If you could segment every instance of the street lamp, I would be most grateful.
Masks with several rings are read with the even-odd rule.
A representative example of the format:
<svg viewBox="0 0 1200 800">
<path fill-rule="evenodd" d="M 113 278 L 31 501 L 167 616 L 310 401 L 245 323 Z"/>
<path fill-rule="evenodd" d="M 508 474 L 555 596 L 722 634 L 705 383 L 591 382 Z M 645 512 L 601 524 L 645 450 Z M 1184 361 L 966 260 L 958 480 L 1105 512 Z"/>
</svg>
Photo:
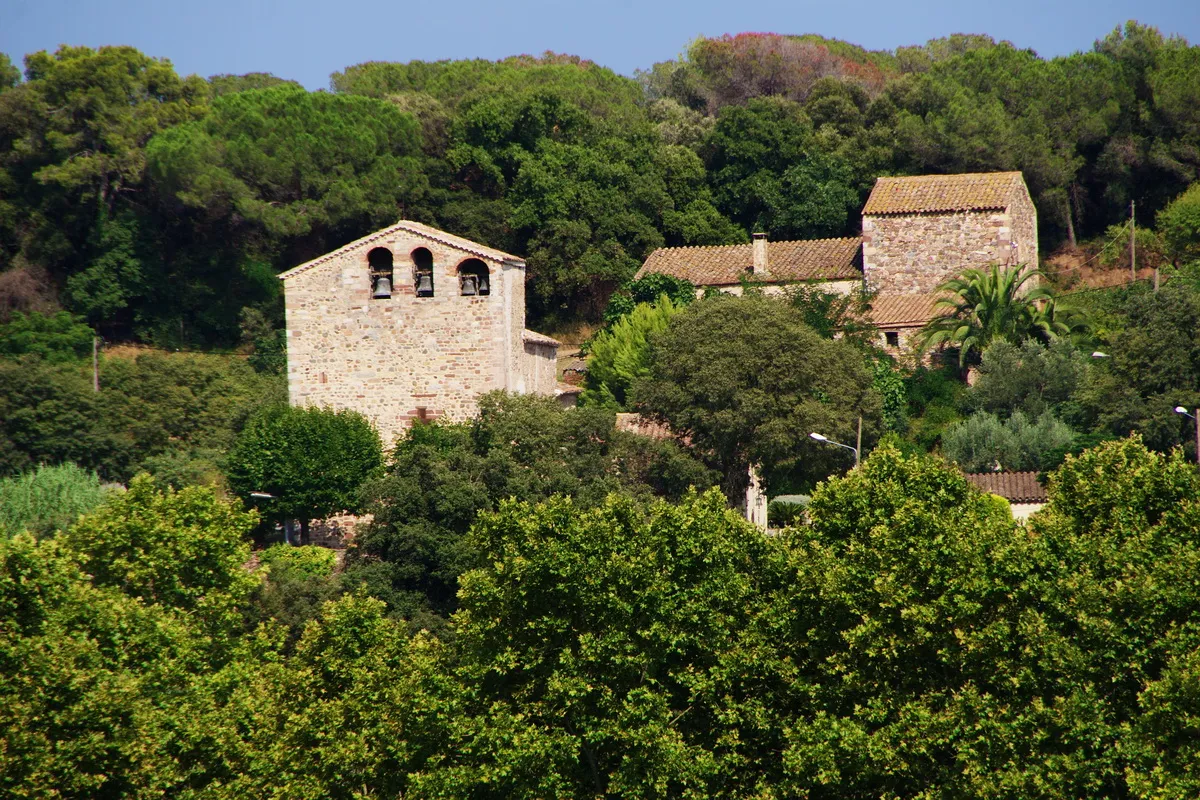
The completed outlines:
<svg viewBox="0 0 1200 800">
<path fill-rule="evenodd" d="M 1108 354 L 1100 351 L 1094 351 L 1091 355 L 1092 358 L 1097 359 L 1105 359 L 1112 357 Z"/>
<path fill-rule="evenodd" d="M 859 452 L 858 448 L 854 447 L 834 441 L 819 433 L 812 432 L 809 437 L 818 442 L 835 446 L 850 450 L 854 453 L 855 461 L 855 467 L 859 466 Z"/>
<path fill-rule="evenodd" d="M 1186 408 L 1182 406 L 1176 406 L 1174 409 L 1175 413 L 1186 416 L 1194 420 L 1196 424 L 1196 442 L 1197 450 L 1196 454 L 1197 462 L 1200 463 L 1200 409 L 1197 409 L 1197 415 L 1190 414 Z"/>
</svg>

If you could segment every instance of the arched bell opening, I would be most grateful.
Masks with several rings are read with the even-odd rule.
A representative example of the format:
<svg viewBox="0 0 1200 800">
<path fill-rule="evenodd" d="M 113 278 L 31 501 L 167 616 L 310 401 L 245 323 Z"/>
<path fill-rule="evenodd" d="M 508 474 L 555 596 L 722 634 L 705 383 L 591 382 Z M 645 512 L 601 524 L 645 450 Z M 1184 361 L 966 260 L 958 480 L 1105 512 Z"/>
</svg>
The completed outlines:
<svg viewBox="0 0 1200 800">
<path fill-rule="evenodd" d="M 372 299 L 385 299 L 391 297 L 393 284 L 393 254 L 388 248 L 378 247 L 369 251 L 367 258 L 369 267 L 372 293 Z"/>
<path fill-rule="evenodd" d="M 490 295 L 490 272 L 486 264 L 481 260 L 472 258 L 461 263 L 457 268 L 460 286 L 460 296 L 485 296 Z"/>
<path fill-rule="evenodd" d="M 431 251 L 424 247 L 420 247 L 412 251 L 411 256 L 414 267 L 413 279 L 415 292 L 418 297 L 434 297 L 433 257 Z"/>
</svg>

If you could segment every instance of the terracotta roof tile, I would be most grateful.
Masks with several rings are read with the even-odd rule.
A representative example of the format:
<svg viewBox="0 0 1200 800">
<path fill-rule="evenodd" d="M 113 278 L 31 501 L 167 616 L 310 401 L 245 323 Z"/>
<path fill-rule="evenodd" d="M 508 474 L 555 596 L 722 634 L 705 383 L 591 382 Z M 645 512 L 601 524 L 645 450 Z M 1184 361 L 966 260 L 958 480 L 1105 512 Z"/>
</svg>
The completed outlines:
<svg viewBox="0 0 1200 800">
<path fill-rule="evenodd" d="M 1021 171 L 946 175 L 932 175 L 901 177 L 879 177 L 862 211 L 864 216 L 876 215 L 1002 209 L 1008 207 L 1014 192 L 1021 190 L 1026 191 Z"/>
<path fill-rule="evenodd" d="M 867 319 L 878 327 L 919 327 L 935 317 L 948 312 L 948 309 L 938 309 L 935 304 L 941 295 L 936 293 L 920 294 L 878 295 L 872 299 L 867 314 Z"/>
<path fill-rule="evenodd" d="M 1037 480 L 1037 472 L 998 472 L 994 473 L 965 473 L 967 480 L 984 491 L 1004 497 L 1011 503 L 1029 504 L 1034 503 L 1045 503 L 1047 499 L 1046 489 Z"/>
<path fill-rule="evenodd" d="M 861 277 L 860 259 L 861 239 L 857 237 L 831 239 L 767 242 L 767 274 L 751 275 L 749 271 L 753 263 L 752 244 L 661 248 L 651 254 L 635 277 L 640 278 L 649 273 L 661 273 L 688 280 L 698 286 L 716 286 L 737 285 L 744 276 L 758 282 L 773 283 L 812 280 L 853 280 Z"/>
<path fill-rule="evenodd" d="M 327 262 L 335 257 L 375 242 L 398 231 L 407 231 L 465 252 L 498 262 L 515 262 L 524 266 L 523 259 L 439 230 L 418 222 L 403 220 L 282 273 L 277 276 L 280 280 L 285 280 L 295 275 Z"/>
</svg>

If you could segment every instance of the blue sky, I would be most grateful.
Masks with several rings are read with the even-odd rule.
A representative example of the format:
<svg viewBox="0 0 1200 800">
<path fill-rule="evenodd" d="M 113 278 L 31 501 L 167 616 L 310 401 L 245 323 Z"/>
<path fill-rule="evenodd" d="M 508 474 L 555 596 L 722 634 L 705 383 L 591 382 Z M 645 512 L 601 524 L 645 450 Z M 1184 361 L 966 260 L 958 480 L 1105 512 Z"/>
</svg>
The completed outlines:
<svg viewBox="0 0 1200 800">
<path fill-rule="evenodd" d="M 538 0 L 332 0 L 208 0 L 204 2 L 153 0 L 0 0 L 0 50 L 19 62 L 23 54 L 68 43 L 79 45 L 130 44 L 153 56 L 169 57 L 181 73 L 205 75 L 262 71 L 297 80 L 311 89 L 326 87 L 330 73 L 363 61 L 481 57 L 490 59 L 549 50 L 583 56 L 625 74 L 677 56 L 695 36 L 750 31 L 823 34 L 875 49 L 890 49 L 957 32 L 986 33 L 1049 56 L 1089 49 L 1094 41 L 1131 17 L 1200 44 L 1200 0 L 1008 0 L 1004 2 L 929 0 L 855 0 L 731 2 L 727 0 L 582 2 Z"/>
</svg>

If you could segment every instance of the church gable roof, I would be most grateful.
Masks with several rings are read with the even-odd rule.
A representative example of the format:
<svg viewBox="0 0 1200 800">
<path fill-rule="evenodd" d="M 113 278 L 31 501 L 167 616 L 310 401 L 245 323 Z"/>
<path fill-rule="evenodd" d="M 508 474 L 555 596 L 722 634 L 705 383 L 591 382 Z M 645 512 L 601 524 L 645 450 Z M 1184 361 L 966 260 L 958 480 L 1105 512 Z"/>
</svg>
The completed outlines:
<svg viewBox="0 0 1200 800">
<path fill-rule="evenodd" d="M 864 216 L 880 215 L 993 210 L 1008 208 L 1016 191 L 1027 191 L 1021 172 L 996 172 L 947 175 L 933 175 L 878 178 L 862 212 Z"/>
<path fill-rule="evenodd" d="M 494 262 L 516 262 L 523 266 L 525 261 L 520 258 L 418 222 L 403 220 L 393 225 L 375 232 L 282 273 L 277 276 L 280 280 L 285 280 L 348 253 L 374 244 L 382 239 L 398 232 L 410 233 Z"/>
<path fill-rule="evenodd" d="M 862 239 L 858 237 L 829 239 L 767 242 L 767 271 L 762 274 L 752 274 L 753 256 L 752 244 L 659 248 L 651 254 L 635 277 L 639 278 L 651 273 L 660 273 L 687 280 L 698 286 L 737 285 L 743 277 L 756 282 L 773 283 L 812 280 L 848 280 L 862 277 L 857 261 Z"/>
</svg>

